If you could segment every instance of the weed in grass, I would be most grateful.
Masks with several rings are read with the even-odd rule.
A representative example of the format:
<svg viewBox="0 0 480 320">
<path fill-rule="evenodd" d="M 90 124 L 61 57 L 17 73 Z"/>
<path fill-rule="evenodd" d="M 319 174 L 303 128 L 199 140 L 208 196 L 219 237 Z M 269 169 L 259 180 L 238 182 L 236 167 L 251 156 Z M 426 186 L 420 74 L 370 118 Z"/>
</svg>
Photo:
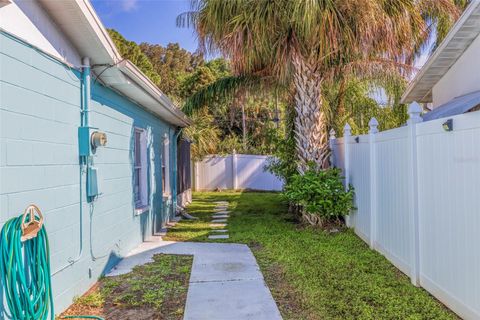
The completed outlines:
<svg viewBox="0 0 480 320">
<path fill-rule="evenodd" d="M 153 257 L 153 262 L 140 266 L 135 267 L 129 274 L 113 277 L 102 277 L 97 284 L 83 296 L 76 299 L 73 305 L 62 315 L 85 314 L 98 315 L 110 319 L 150 319 L 154 320 L 161 319 L 182 319 L 191 267 L 194 259 L 190 256 L 184 256 L 159 254 Z"/>
</svg>

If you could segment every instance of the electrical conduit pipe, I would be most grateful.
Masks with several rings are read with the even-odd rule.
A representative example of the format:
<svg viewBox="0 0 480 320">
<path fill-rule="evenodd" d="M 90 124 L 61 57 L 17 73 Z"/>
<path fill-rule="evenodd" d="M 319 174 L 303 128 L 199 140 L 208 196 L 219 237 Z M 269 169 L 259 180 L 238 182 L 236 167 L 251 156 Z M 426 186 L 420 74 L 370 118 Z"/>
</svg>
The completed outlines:
<svg viewBox="0 0 480 320">
<path fill-rule="evenodd" d="M 80 122 L 81 126 L 89 126 L 89 108 L 91 93 L 91 73 L 90 60 L 87 56 L 82 59 L 82 71 L 81 78 L 82 76 L 81 87 L 81 117 Z M 69 259 L 67 264 L 52 273 L 52 276 L 57 274 L 79 261 L 83 254 L 83 176 L 86 171 L 87 159 L 84 157 L 80 157 L 79 162 L 79 221 L 79 232 L 80 236 L 79 247 L 79 251 L 76 257 Z"/>
</svg>

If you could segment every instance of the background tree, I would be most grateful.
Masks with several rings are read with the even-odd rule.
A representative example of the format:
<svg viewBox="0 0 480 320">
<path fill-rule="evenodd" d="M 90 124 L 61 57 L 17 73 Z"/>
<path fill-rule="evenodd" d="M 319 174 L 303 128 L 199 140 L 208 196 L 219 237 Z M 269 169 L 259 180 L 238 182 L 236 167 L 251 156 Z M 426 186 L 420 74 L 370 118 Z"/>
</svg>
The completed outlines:
<svg viewBox="0 0 480 320">
<path fill-rule="evenodd" d="M 213 118 L 206 107 L 194 112 L 191 117 L 193 121 L 193 125 L 185 128 L 185 133 L 192 142 L 191 147 L 191 155 L 193 160 L 196 161 L 200 160 L 206 155 L 215 154 L 221 141 L 220 140 L 221 132 L 219 128 L 214 125 Z"/>
<path fill-rule="evenodd" d="M 156 72 L 151 61 L 150 61 L 149 57 L 145 55 L 139 46 L 133 41 L 129 41 L 123 37 L 120 33 L 113 29 L 107 29 L 110 36 L 114 42 L 122 57 L 129 59 L 133 63 L 158 86 L 161 84 L 161 79 L 160 75 Z"/>
<path fill-rule="evenodd" d="M 224 1 L 220 0 L 198 0 L 192 2 L 193 11 L 179 17 L 179 24 L 191 23 L 195 26 L 200 42 L 200 47 L 209 52 L 219 51 L 231 61 L 234 73 L 238 75 L 269 76 L 284 84 L 294 86 L 295 124 L 295 138 L 300 172 L 305 171 L 310 161 L 321 167 L 328 167 L 328 118 L 329 111 L 324 103 L 323 87 L 337 78 L 340 73 L 349 77 L 373 78 L 386 81 L 390 75 L 407 74 L 416 55 L 435 32 L 434 24 L 451 25 L 458 14 L 457 8 L 452 0 L 387 0 L 383 1 L 371 0 L 325 1 L 267 0 Z"/>
<path fill-rule="evenodd" d="M 193 54 L 186 50 L 180 47 L 178 43 L 169 43 L 166 47 L 156 44 L 141 43 L 140 48 L 151 61 L 155 71 L 162 76 L 162 80 L 158 87 L 171 98 L 175 102 L 180 105 L 182 104 L 185 97 L 182 93 L 182 86 L 185 79 L 195 72 L 196 68 L 202 65 L 204 62 L 203 56 L 199 54 Z"/>
<path fill-rule="evenodd" d="M 271 118 L 273 118 L 271 97 L 260 92 L 243 99 L 245 112 L 247 116 L 245 120 L 247 133 L 244 145 L 240 138 L 243 134 L 241 109 L 237 99 L 226 99 L 220 96 L 212 96 L 195 112 L 191 113 L 194 124 L 184 132 L 193 141 L 192 154 L 195 159 L 199 159 L 209 154 L 240 152 L 258 154 L 272 153 L 274 143 Z M 165 47 L 155 44 L 143 43 L 139 45 L 124 38 L 121 34 L 114 30 L 108 30 L 123 57 L 127 58 L 135 64 L 165 93 L 178 105 L 183 104 L 188 98 L 219 80 L 231 76 L 230 64 L 224 59 L 220 57 L 206 62 L 200 54 L 191 53 L 176 44 L 169 44 Z"/>
</svg>

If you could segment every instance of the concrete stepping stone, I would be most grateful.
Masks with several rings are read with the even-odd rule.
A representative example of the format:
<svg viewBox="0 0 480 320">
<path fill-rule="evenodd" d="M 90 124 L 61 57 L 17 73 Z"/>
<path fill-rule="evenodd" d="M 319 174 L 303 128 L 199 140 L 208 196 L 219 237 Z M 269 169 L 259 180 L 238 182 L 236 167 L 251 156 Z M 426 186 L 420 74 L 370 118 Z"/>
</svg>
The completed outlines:
<svg viewBox="0 0 480 320">
<path fill-rule="evenodd" d="M 214 214 L 228 214 L 232 211 L 227 210 L 214 210 Z"/>
<path fill-rule="evenodd" d="M 222 207 L 224 206 L 220 207 L 216 207 L 215 206 L 214 211 L 223 211 L 228 210 L 228 207 Z"/>
<path fill-rule="evenodd" d="M 223 235 L 211 235 L 207 237 L 210 239 L 228 239 L 229 237 L 230 236 L 225 234 Z"/>
<path fill-rule="evenodd" d="M 229 215 L 213 215 L 212 218 L 215 219 L 228 219 L 229 217 Z"/>
<path fill-rule="evenodd" d="M 223 228 L 227 226 L 227 224 L 225 223 L 212 223 L 211 222 L 210 227 L 214 228 L 212 227 L 221 227 Z"/>
<path fill-rule="evenodd" d="M 227 201 L 214 201 L 214 203 L 219 204 L 229 204 L 229 202 Z"/>
<path fill-rule="evenodd" d="M 225 233 L 229 231 L 225 229 L 224 229 L 213 229 L 209 232 L 214 233 Z"/>
<path fill-rule="evenodd" d="M 210 222 L 213 223 L 223 223 L 227 222 L 227 219 L 214 219 Z"/>
</svg>

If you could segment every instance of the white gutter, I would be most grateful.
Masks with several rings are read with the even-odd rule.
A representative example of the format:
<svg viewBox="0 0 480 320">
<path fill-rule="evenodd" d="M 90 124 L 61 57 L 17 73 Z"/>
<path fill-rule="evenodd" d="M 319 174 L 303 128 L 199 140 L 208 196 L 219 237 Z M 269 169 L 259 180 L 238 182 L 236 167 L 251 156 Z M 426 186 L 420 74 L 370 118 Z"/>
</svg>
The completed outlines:
<svg viewBox="0 0 480 320">
<path fill-rule="evenodd" d="M 180 111 L 166 95 L 142 72 L 138 68 L 138 67 L 128 60 L 124 60 L 118 64 L 118 68 L 137 84 L 159 103 L 173 116 L 179 121 L 181 126 L 187 126 L 193 123 L 184 113 Z"/>
<path fill-rule="evenodd" d="M 90 23 L 90 25 L 94 30 L 95 34 L 101 39 L 102 43 L 107 50 L 114 59 L 113 64 L 117 63 L 122 60 L 122 58 L 115 45 L 113 41 L 110 37 L 106 29 L 98 16 L 95 11 L 89 0 L 75 0 L 83 12 L 88 12 L 88 14 L 84 14 Z"/>
</svg>

